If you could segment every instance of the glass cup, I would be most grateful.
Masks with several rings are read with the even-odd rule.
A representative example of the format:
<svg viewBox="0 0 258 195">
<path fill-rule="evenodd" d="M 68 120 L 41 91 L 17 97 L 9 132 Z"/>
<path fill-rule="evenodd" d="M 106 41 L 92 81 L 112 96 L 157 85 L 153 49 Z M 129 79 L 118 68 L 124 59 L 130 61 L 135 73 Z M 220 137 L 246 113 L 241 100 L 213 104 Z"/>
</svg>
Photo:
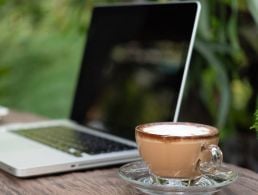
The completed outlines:
<svg viewBox="0 0 258 195">
<path fill-rule="evenodd" d="M 223 155 L 218 146 L 219 138 L 219 133 L 217 128 L 203 124 L 174 122 L 159 122 L 155 123 L 150 123 L 137 126 L 135 130 L 136 141 L 140 155 L 148 167 L 150 172 L 154 179 L 159 179 L 160 182 L 163 179 L 183 180 L 190 181 L 199 177 L 203 174 L 212 174 L 212 172 L 221 166 Z"/>
</svg>

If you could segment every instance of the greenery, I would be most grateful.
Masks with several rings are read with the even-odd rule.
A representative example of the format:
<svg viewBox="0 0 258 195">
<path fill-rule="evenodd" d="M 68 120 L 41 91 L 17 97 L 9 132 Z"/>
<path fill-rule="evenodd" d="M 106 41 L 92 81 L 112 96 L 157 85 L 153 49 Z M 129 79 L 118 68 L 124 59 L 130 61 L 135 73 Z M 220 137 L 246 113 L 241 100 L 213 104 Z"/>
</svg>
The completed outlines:
<svg viewBox="0 0 258 195">
<path fill-rule="evenodd" d="M 192 71 L 196 71 L 200 72 L 200 77 L 198 85 L 199 92 L 202 96 L 204 105 L 208 109 L 211 116 L 215 121 L 216 125 L 221 129 L 222 137 L 226 137 L 236 130 L 244 131 L 251 126 L 253 118 L 253 114 L 258 105 L 258 80 L 256 78 L 258 73 L 257 64 L 258 43 L 257 32 L 258 34 L 257 23 L 258 13 L 253 9 L 258 7 L 258 1 L 252 0 L 245 1 L 241 0 L 230 0 L 210 1 L 200 0 L 202 6 L 202 10 L 195 47 L 195 51 L 191 67 Z"/>
<path fill-rule="evenodd" d="M 89 1 L 50 0 L 44 1 L 10 0 L 12 1 L 0 1 L 0 16 L 1 14 L 0 28 L 1 32 L 0 37 L 1 46 L 0 59 L 0 103 L 6 106 L 20 110 L 28 111 L 52 117 L 64 117 L 68 116 L 70 104 L 73 92 L 84 44 L 85 34 L 90 18 L 90 9 L 93 3 Z"/>
<path fill-rule="evenodd" d="M 255 129 L 256 129 L 257 133 L 258 131 L 258 110 L 257 108 L 255 115 L 255 121 L 253 126 L 251 127 Z"/>
</svg>

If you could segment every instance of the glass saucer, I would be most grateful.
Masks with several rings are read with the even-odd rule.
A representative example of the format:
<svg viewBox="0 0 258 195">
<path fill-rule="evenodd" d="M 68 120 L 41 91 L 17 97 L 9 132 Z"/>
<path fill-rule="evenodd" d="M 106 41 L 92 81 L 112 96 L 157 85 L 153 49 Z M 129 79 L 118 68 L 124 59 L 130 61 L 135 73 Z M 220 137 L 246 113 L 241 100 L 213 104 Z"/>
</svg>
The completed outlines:
<svg viewBox="0 0 258 195">
<path fill-rule="evenodd" d="M 168 179 L 170 180 L 165 180 L 153 179 L 152 174 L 151 176 L 147 167 L 143 161 L 136 161 L 123 165 L 119 170 L 120 177 L 136 188 L 136 192 L 140 192 L 144 194 L 160 194 L 165 195 L 170 194 L 168 195 L 175 194 L 189 194 L 193 195 L 193 194 L 197 195 L 204 194 L 212 194 L 220 190 L 228 185 L 232 183 L 236 180 L 238 176 L 236 172 L 230 169 L 224 165 L 217 170 L 211 174 L 201 175 L 198 179 L 190 181 L 174 180 Z"/>
</svg>

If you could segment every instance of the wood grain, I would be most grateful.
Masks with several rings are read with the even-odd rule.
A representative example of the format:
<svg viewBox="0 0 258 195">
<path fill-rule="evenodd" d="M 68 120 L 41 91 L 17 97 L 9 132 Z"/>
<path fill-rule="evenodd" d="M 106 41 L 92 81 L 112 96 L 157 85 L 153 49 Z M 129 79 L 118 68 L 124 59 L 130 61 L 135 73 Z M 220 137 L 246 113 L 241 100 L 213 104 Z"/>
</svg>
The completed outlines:
<svg viewBox="0 0 258 195">
<path fill-rule="evenodd" d="M 91 170 L 69 173 L 65 173 L 56 175 L 37 177 L 32 178 L 28 179 L 20 179 L 0 171 L 0 193 L 3 194 L 70 194 L 77 194 L 104 195 L 108 194 L 113 195 L 130 195 L 134 194 L 134 190 L 124 181 L 117 175 L 118 168 L 110 168 L 106 169 Z M 255 173 L 246 169 L 241 168 L 233 166 L 229 166 L 234 169 L 239 173 L 239 177 L 237 181 L 221 191 L 215 194 L 220 195 L 244 195 L 242 194 L 251 195 L 258 195 L 258 174 Z"/>
<path fill-rule="evenodd" d="M 57 194 L 82 195 L 80 194 L 89 195 L 131 195 L 136 193 L 131 186 L 119 177 L 117 173 L 119 167 L 114 167 L 110 168 L 104 168 L 100 169 L 79 171 L 70 173 L 66 173 L 23 179 L 17 178 L 2 171 L 0 171 L 0 194 L 11 195 L 35 194 L 40 195 Z M 227 165 L 239 173 L 239 177 L 237 181 L 219 192 L 215 195 L 258 195 L 258 174 L 252 171 L 232 165 Z M 4 123 L 19 121 L 20 122 L 28 122 L 41 119 L 39 117 L 27 114 L 12 112 L 10 116 L 6 117 Z"/>
</svg>

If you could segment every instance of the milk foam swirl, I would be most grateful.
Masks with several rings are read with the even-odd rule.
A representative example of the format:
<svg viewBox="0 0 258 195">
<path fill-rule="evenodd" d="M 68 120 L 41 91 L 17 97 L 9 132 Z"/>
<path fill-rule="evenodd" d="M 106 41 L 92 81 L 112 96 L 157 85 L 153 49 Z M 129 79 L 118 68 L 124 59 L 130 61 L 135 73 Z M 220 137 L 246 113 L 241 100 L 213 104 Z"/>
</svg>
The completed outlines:
<svg viewBox="0 0 258 195">
<path fill-rule="evenodd" d="M 180 124 L 181 125 L 174 125 L 162 124 L 158 124 L 160 125 L 147 126 L 143 128 L 143 131 L 152 134 L 160 135 L 175 136 L 192 136 L 207 135 L 211 133 L 211 130 L 205 127 L 201 126 L 192 126 Z"/>
</svg>

